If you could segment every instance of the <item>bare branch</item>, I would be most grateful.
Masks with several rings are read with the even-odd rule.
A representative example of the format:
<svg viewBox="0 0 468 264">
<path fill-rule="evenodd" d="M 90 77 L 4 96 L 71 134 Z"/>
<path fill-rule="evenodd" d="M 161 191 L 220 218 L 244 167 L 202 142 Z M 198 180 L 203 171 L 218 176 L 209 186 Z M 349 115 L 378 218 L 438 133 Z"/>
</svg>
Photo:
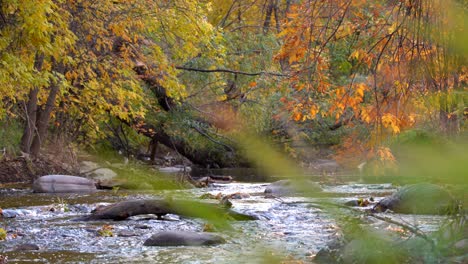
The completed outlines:
<svg viewBox="0 0 468 264">
<path fill-rule="evenodd" d="M 268 72 L 264 71 L 256 72 L 246 72 L 220 68 L 214 69 L 201 69 L 188 67 L 180 66 L 176 66 L 175 68 L 180 70 L 191 71 L 208 73 L 212 73 L 221 72 L 235 74 L 251 76 L 267 75 L 285 77 L 290 77 L 290 75 L 274 72 Z"/>
</svg>

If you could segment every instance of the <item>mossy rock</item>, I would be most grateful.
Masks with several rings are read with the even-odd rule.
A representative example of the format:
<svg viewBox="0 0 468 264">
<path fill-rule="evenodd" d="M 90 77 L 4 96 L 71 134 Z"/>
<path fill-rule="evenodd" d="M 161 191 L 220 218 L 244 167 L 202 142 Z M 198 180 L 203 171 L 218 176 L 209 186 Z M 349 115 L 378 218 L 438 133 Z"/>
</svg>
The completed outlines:
<svg viewBox="0 0 468 264">
<path fill-rule="evenodd" d="M 396 213 L 409 214 L 447 214 L 457 212 L 457 202 L 447 190 L 437 185 L 426 183 L 421 183 L 404 186 L 392 195 L 380 201 L 374 208 L 375 211 L 380 212 L 386 211 L 388 209 Z"/>
</svg>

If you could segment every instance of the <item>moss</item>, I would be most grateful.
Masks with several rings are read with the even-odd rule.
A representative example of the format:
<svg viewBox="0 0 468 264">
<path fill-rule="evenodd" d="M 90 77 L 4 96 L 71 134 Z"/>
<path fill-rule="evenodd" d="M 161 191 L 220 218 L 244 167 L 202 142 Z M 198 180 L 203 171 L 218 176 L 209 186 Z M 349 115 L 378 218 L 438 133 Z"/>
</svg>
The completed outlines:
<svg viewBox="0 0 468 264">
<path fill-rule="evenodd" d="M 0 228 L 0 241 L 6 240 L 7 234 L 6 230 L 2 228 Z"/>
<path fill-rule="evenodd" d="M 98 231 L 98 235 L 102 237 L 110 237 L 114 236 L 113 231 L 113 227 L 109 225 L 105 225 L 100 229 Z"/>
</svg>

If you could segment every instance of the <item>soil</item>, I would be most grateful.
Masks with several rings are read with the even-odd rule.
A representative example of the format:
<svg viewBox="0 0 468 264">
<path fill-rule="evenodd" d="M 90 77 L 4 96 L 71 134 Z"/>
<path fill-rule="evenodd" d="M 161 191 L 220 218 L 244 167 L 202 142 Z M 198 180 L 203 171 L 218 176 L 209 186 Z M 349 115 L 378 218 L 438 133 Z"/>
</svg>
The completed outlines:
<svg viewBox="0 0 468 264">
<path fill-rule="evenodd" d="M 76 175 L 76 170 L 69 165 L 55 160 L 51 157 L 45 156 L 36 158 L 20 157 L 6 157 L 0 160 L 0 184 L 26 182 L 31 182 L 35 179 L 43 175 L 60 174 Z"/>
</svg>

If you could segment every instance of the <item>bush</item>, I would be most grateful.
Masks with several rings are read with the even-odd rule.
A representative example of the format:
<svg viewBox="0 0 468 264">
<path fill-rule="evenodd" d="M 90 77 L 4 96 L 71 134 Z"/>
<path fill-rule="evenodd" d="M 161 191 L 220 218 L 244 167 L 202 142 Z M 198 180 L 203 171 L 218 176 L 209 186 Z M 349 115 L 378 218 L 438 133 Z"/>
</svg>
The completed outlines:
<svg viewBox="0 0 468 264">
<path fill-rule="evenodd" d="M 20 148 L 19 149 L 22 134 L 23 130 L 21 124 L 17 121 L 13 121 L 8 119 L 6 120 L 0 120 L 0 146 L 1 154 L 0 152 L 1 157 L 6 154 L 14 154 L 19 152 Z"/>
</svg>

